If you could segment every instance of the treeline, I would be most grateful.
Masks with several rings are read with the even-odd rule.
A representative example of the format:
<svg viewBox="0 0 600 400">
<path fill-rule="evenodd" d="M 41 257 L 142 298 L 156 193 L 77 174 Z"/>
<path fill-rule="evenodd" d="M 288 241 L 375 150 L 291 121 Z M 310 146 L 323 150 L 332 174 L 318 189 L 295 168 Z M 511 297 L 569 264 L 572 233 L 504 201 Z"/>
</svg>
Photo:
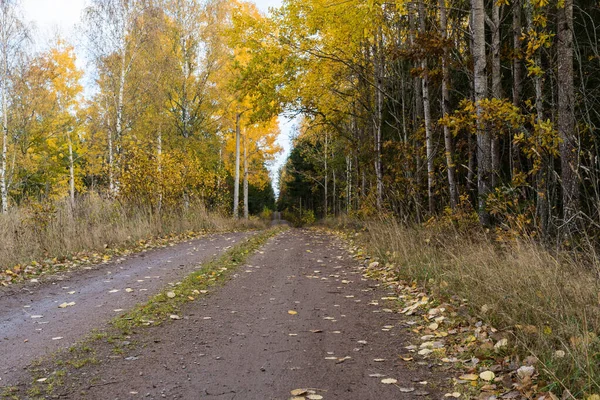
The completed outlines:
<svg viewBox="0 0 600 400">
<path fill-rule="evenodd" d="M 236 211 L 243 207 L 246 215 L 274 207 L 274 195 L 267 166 L 278 150 L 275 140 L 279 132 L 276 114 L 257 106 L 244 88 L 243 70 L 248 60 L 248 50 L 236 44 L 244 33 L 235 26 L 238 16 L 247 15 L 258 21 L 264 18 L 252 4 L 235 1 L 207 0 L 91 0 L 84 12 L 77 38 L 56 38 L 47 50 L 33 51 L 31 30 L 22 14 L 20 0 L 0 0 L 0 82 L 2 129 L 0 167 L 0 188 L 2 212 L 26 204 L 51 202 L 66 198 L 73 204 L 86 193 L 96 192 L 125 204 L 138 205 L 158 213 L 165 208 L 176 208 L 195 203 L 230 212 L 236 194 Z M 73 45 L 75 39 L 85 46 L 94 81 L 84 88 L 83 71 L 79 69 Z M 242 186 L 244 195 L 233 189 Z"/>
<path fill-rule="evenodd" d="M 597 2 L 582 0 L 477 0 L 363 1 L 287 0 L 271 21 L 275 35 L 267 35 L 271 55 L 282 61 L 279 76 L 285 83 L 277 94 L 291 111 L 303 114 L 291 156 L 281 174 L 281 209 L 312 209 L 322 216 L 343 213 L 371 214 L 389 210 L 405 220 L 421 222 L 437 215 L 476 215 L 481 225 L 516 228 L 517 233 L 538 232 L 548 237 L 600 224 L 599 152 L 599 108 L 600 54 L 598 44 L 600 9 Z"/>
</svg>

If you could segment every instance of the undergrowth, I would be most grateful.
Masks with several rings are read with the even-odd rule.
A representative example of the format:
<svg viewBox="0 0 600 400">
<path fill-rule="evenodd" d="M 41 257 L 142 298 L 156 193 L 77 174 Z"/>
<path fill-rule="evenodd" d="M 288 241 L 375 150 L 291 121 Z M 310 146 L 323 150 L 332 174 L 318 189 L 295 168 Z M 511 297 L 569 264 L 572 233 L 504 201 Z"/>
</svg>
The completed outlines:
<svg viewBox="0 0 600 400">
<path fill-rule="evenodd" d="M 337 228 L 352 229 L 355 233 L 354 239 L 372 256 L 393 266 L 399 278 L 416 282 L 426 287 L 440 298 L 456 296 L 466 299 L 472 308 L 472 313 L 485 322 L 513 335 L 518 346 L 515 357 L 533 356 L 538 358 L 547 390 L 563 394 L 564 398 L 583 398 L 600 392 L 600 294 L 598 275 L 600 268 L 594 258 L 562 252 L 552 252 L 535 242 L 524 239 L 500 242 L 483 229 L 468 229 L 431 224 L 426 227 L 407 227 L 392 219 L 382 219 L 375 221 L 360 222 L 355 220 L 328 221 Z"/>
<path fill-rule="evenodd" d="M 171 238 L 185 233 L 188 237 L 208 232 L 220 232 L 241 229 L 262 229 L 268 225 L 259 219 L 243 220 L 234 220 L 217 212 L 209 212 L 201 203 L 190 203 L 187 207 L 175 210 L 164 210 L 158 215 L 150 209 L 137 206 L 128 206 L 114 200 L 104 198 L 92 193 L 79 199 L 73 207 L 68 201 L 43 204 L 36 204 L 10 210 L 9 214 L 0 215 L 0 279 L 5 283 L 17 280 L 20 275 L 35 275 L 43 271 L 46 265 L 60 264 L 83 252 L 83 258 L 109 253 L 112 249 L 126 248 L 137 245 L 142 241 L 154 238 Z"/>
</svg>

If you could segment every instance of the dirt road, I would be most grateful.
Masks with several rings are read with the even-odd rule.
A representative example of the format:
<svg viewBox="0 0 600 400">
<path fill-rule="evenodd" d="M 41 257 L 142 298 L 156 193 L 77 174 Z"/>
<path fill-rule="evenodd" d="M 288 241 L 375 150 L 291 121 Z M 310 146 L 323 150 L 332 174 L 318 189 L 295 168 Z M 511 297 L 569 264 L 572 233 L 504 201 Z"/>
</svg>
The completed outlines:
<svg viewBox="0 0 600 400">
<path fill-rule="evenodd" d="M 173 284 L 196 268 L 203 262 L 224 251 L 248 235 L 247 233 L 229 233 L 209 236 L 170 247 L 147 251 L 87 270 L 55 277 L 52 281 L 37 285 L 29 284 L 16 288 L 5 288 L 0 291 L 0 386 L 14 385 L 21 379 L 30 379 L 24 370 L 32 361 L 49 353 L 70 346 L 96 328 L 103 328 L 107 322 L 119 313 L 147 300 L 169 284 Z"/>
<path fill-rule="evenodd" d="M 349 399 L 400 399 L 441 398 L 439 384 L 444 380 L 425 362 L 404 362 L 398 356 L 406 353 L 408 321 L 398 314 L 389 312 L 382 297 L 391 296 L 374 282 L 363 278 L 357 264 L 337 240 L 328 235 L 302 230 L 288 230 L 273 239 L 236 272 L 231 281 L 202 298 L 186 305 L 181 313 L 182 319 L 142 330 L 131 338 L 135 345 L 104 342 L 97 350 L 98 364 L 85 366 L 68 374 L 63 385 L 56 394 L 63 398 L 114 399 L 289 399 L 293 389 L 311 389 L 298 398 Z M 382 383 L 387 378 L 398 380 L 395 384 Z"/>
</svg>

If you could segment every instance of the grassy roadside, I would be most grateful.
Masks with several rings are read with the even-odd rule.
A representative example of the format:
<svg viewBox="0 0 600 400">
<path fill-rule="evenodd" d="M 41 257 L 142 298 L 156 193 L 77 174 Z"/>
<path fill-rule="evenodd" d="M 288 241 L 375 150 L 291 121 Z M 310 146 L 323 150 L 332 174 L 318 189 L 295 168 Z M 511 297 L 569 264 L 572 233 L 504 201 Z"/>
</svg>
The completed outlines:
<svg viewBox="0 0 600 400">
<path fill-rule="evenodd" d="M 182 318 L 178 315 L 184 305 L 206 294 L 217 285 L 225 283 L 238 266 L 242 265 L 248 258 L 262 247 L 268 240 L 286 229 L 282 226 L 260 232 L 237 244 L 221 255 L 202 265 L 200 269 L 187 276 L 177 286 L 167 288 L 143 304 L 113 319 L 108 330 L 100 332 L 94 332 L 78 344 L 73 346 L 67 351 L 60 352 L 35 364 L 39 365 L 31 372 L 34 378 L 26 393 L 20 388 L 4 388 L 0 394 L 0 398 L 41 398 L 55 395 L 58 391 L 63 390 L 65 376 L 70 375 L 81 368 L 101 362 L 98 358 L 98 350 L 100 346 L 110 345 L 112 353 L 118 355 L 123 352 L 122 344 L 126 343 L 127 348 L 135 347 L 135 335 L 141 333 L 146 326 L 156 326 Z"/>
<path fill-rule="evenodd" d="M 174 212 L 165 211 L 159 218 L 148 210 L 124 206 L 117 202 L 92 195 L 79 200 L 74 209 L 67 203 L 58 203 L 48 209 L 17 209 L 6 215 L 0 215 L 0 287 L 38 278 L 64 270 L 107 262 L 116 257 L 153 248 L 166 246 L 207 234 L 237 230 L 264 229 L 267 225 L 260 219 L 235 220 L 217 213 L 209 212 L 200 204 L 193 204 L 185 210 Z"/>
<path fill-rule="evenodd" d="M 501 243 L 490 240 L 483 231 L 476 234 L 437 227 L 409 228 L 391 220 L 360 223 L 349 220 L 337 225 L 355 245 L 355 254 L 369 265 L 365 273 L 386 282 L 403 282 L 406 296 L 400 307 L 426 308 L 432 303 L 445 304 L 443 308 L 466 311 L 458 329 L 446 329 L 445 334 L 449 331 L 466 332 L 465 340 L 454 340 L 460 365 L 469 376 L 473 374 L 490 397 L 470 394 L 466 398 L 500 398 L 508 393 L 526 398 L 555 399 L 600 399 L 600 318 L 598 268 L 589 259 L 584 263 L 565 254 L 553 254 L 532 242 L 520 241 Z M 416 333 L 438 336 L 440 331 L 427 328 L 436 325 L 425 310 L 423 329 L 415 329 Z M 489 369 L 495 371 L 496 378 L 489 382 L 482 382 L 478 375 Z M 533 367 L 535 372 L 524 381 L 517 370 L 524 366 Z M 431 296 L 426 305 L 417 305 L 421 293 Z M 451 350 L 434 348 L 433 355 Z M 467 386 L 473 386 L 473 382 L 467 380 Z M 472 356 L 478 361 L 474 366 Z"/>
</svg>

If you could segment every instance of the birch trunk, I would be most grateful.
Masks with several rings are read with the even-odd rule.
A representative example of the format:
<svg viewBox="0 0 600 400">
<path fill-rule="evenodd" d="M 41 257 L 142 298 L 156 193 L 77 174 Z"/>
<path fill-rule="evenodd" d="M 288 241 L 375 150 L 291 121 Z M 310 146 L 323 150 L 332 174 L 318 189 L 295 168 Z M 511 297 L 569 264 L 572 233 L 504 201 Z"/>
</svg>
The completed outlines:
<svg viewBox="0 0 600 400">
<path fill-rule="evenodd" d="M 8 212 L 8 201 L 7 178 L 7 163 L 8 141 L 8 102 L 7 98 L 8 82 L 8 52 L 5 45 L 4 45 L 2 57 L 2 89 L 2 114 L 3 118 L 2 127 L 2 149 L 0 167 L 0 192 L 2 204 L 2 213 L 5 214 Z"/>
<path fill-rule="evenodd" d="M 501 45 L 500 41 L 501 37 L 500 24 L 500 7 L 496 1 L 492 1 L 492 44 L 491 48 L 492 56 L 492 97 L 498 99 L 502 99 L 501 72 L 501 62 L 500 55 Z M 500 163 L 500 138 L 494 133 L 491 139 L 492 167 L 492 172 L 491 181 L 492 187 L 496 187 L 499 183 Z"/>
<path fill-rule="evenodd" d="M 521 16 L 522 0 L 515 0 L 513 8 L 513 49 L 514 53 L 513 58 L 513 76 L 512 101 L 514 106 L 520 108 L 521 104 L 522 82 L 522 63 L 521 58 L 522 48 L 521 43 L 522 27 Z M 511 140 L 511 172 L 514 176 L 514 171 L 520 169 L 519 154 L 519 145 Z"/>
<path fill-rule="evenodd" d="M 240 125 L 241 113 L 237 113 L 236 118 L 236 123 L 235 140 L 236 144 L 235 153 L 235 161 L 234 184 L 234 188 L 233 211 L 233 215 L 235 219 L 239 219 L 239 184 L 240 178 L 239 174 L 240 168 Z"/>
<path fill-rule="evenodd" d="M 383 209 L 383 177 L 381 145 L 382 141 L 383 105 L 384 100 L 383 95 L 384 64 L 383 53 L 382 33 L 380 27 L 377 37 L 377 41 L 374 47 L 374 65 L 376 88 L 375 98 L 376 104 L 376 114 L 374 123 L 375 143 L 375 159 L 376 187 L 376 202 L 378 211 Z"/>
<path fill-rule="evenodd" d="M 454 153 L 452 135 L 448 126 L 444 125 L 444 137 L 446 161 L 449 187 L 451 209 L 456 209 L 458 202 L 458 189 L 456 181 L 454 158 Z M 449 92 L 450 78 L 448 66 L 449 51 L 445 44 L 442 61 L 442 113 L 445 118 L 449 113 Z M 441 36 L 443 40 L 447 40 L 447 25 L 446 4 L 446 0 L 439 0 L 440 12 L 440 26 Z"/>
<path fill-rule="evenodd" d="M 72 137 L 70 131 L 67 134 L 68 143 L 69 159 L 69 190 L 71 207 L 74 208 L 75 204 L 75 184 L 74 161 L 74 157 Z"/>
<path fill-rule="evenodd" d="M 249 179 L 248 160 L 247 137 L 247 131 L 244 135 L 244 167 L 243 186 L 244 208 L 244 219 L 249 220 L 249 197 L 248 199 L 249 186 L 248 177 Z"/>
<path fill-rule="evenodd" d="M 349 214 L 351 210 L 352 204 L 351 205 L 352 199 L 352 160 L 350 156 L 346 156 L 346 209 L 346 213 Z"/>
<path fill-rule="evenodd" d="M 434 197 L 435 193 L 435 181 L 434 160 L 435 156 L 434 151 L 433 134 L 431 124 L 431 112 L 429 90 L 429 80 L 428 61 L 426 55 L 422 56 L 421 65 L 423 77 L 422 79 L 423 107 L 426 141 L 427 170 L 428 182 L 428 199 L 429 213 L 434 215 L 435 209 L 435 201 Z M 419 18 L 420 34 L 424 35 L 426 31 L 425 8 L 423 0 L 419 0 Z"/>
<path fill-rule="evenodd" d="M 163 189 L 164 185 L 163 178 L 163 167 L 162 160 L 163 146 L 162 129 L 159 128 L 157 138 L 157 168 L 159 184 L 159 190 L 158 203 L 157 208 L 159 216 L 162 210 L 163 196 Z"/>
<path fill-rule="evenodd" d="M 486 55 L 485 26 L 485 17 L 484 0 L 471 0 L 472 10 L 473 47 L 474 69 L 474 88 L 477 118 L 477 142 L 478 146 L 477 153 L 478 175 L 478 210 L 480 223 L 485 226 L 489 226 L 490 222 L 490 216 L 486 208 L 486 203 L 487 197 L 491 190 L 491 177 L 492 173 L 491 150 L 491 136 L 482 119 L 483 113 L 481 102 L 487 97 L 487 77 L 486 70 L 487 66 Z"/>
<path fill-rule="evenodd" d="M 328 135 L 326 132 L 325 136 L 324 151 L 324 217 L 327 218 L 328 214 Z"/>
</svg>

